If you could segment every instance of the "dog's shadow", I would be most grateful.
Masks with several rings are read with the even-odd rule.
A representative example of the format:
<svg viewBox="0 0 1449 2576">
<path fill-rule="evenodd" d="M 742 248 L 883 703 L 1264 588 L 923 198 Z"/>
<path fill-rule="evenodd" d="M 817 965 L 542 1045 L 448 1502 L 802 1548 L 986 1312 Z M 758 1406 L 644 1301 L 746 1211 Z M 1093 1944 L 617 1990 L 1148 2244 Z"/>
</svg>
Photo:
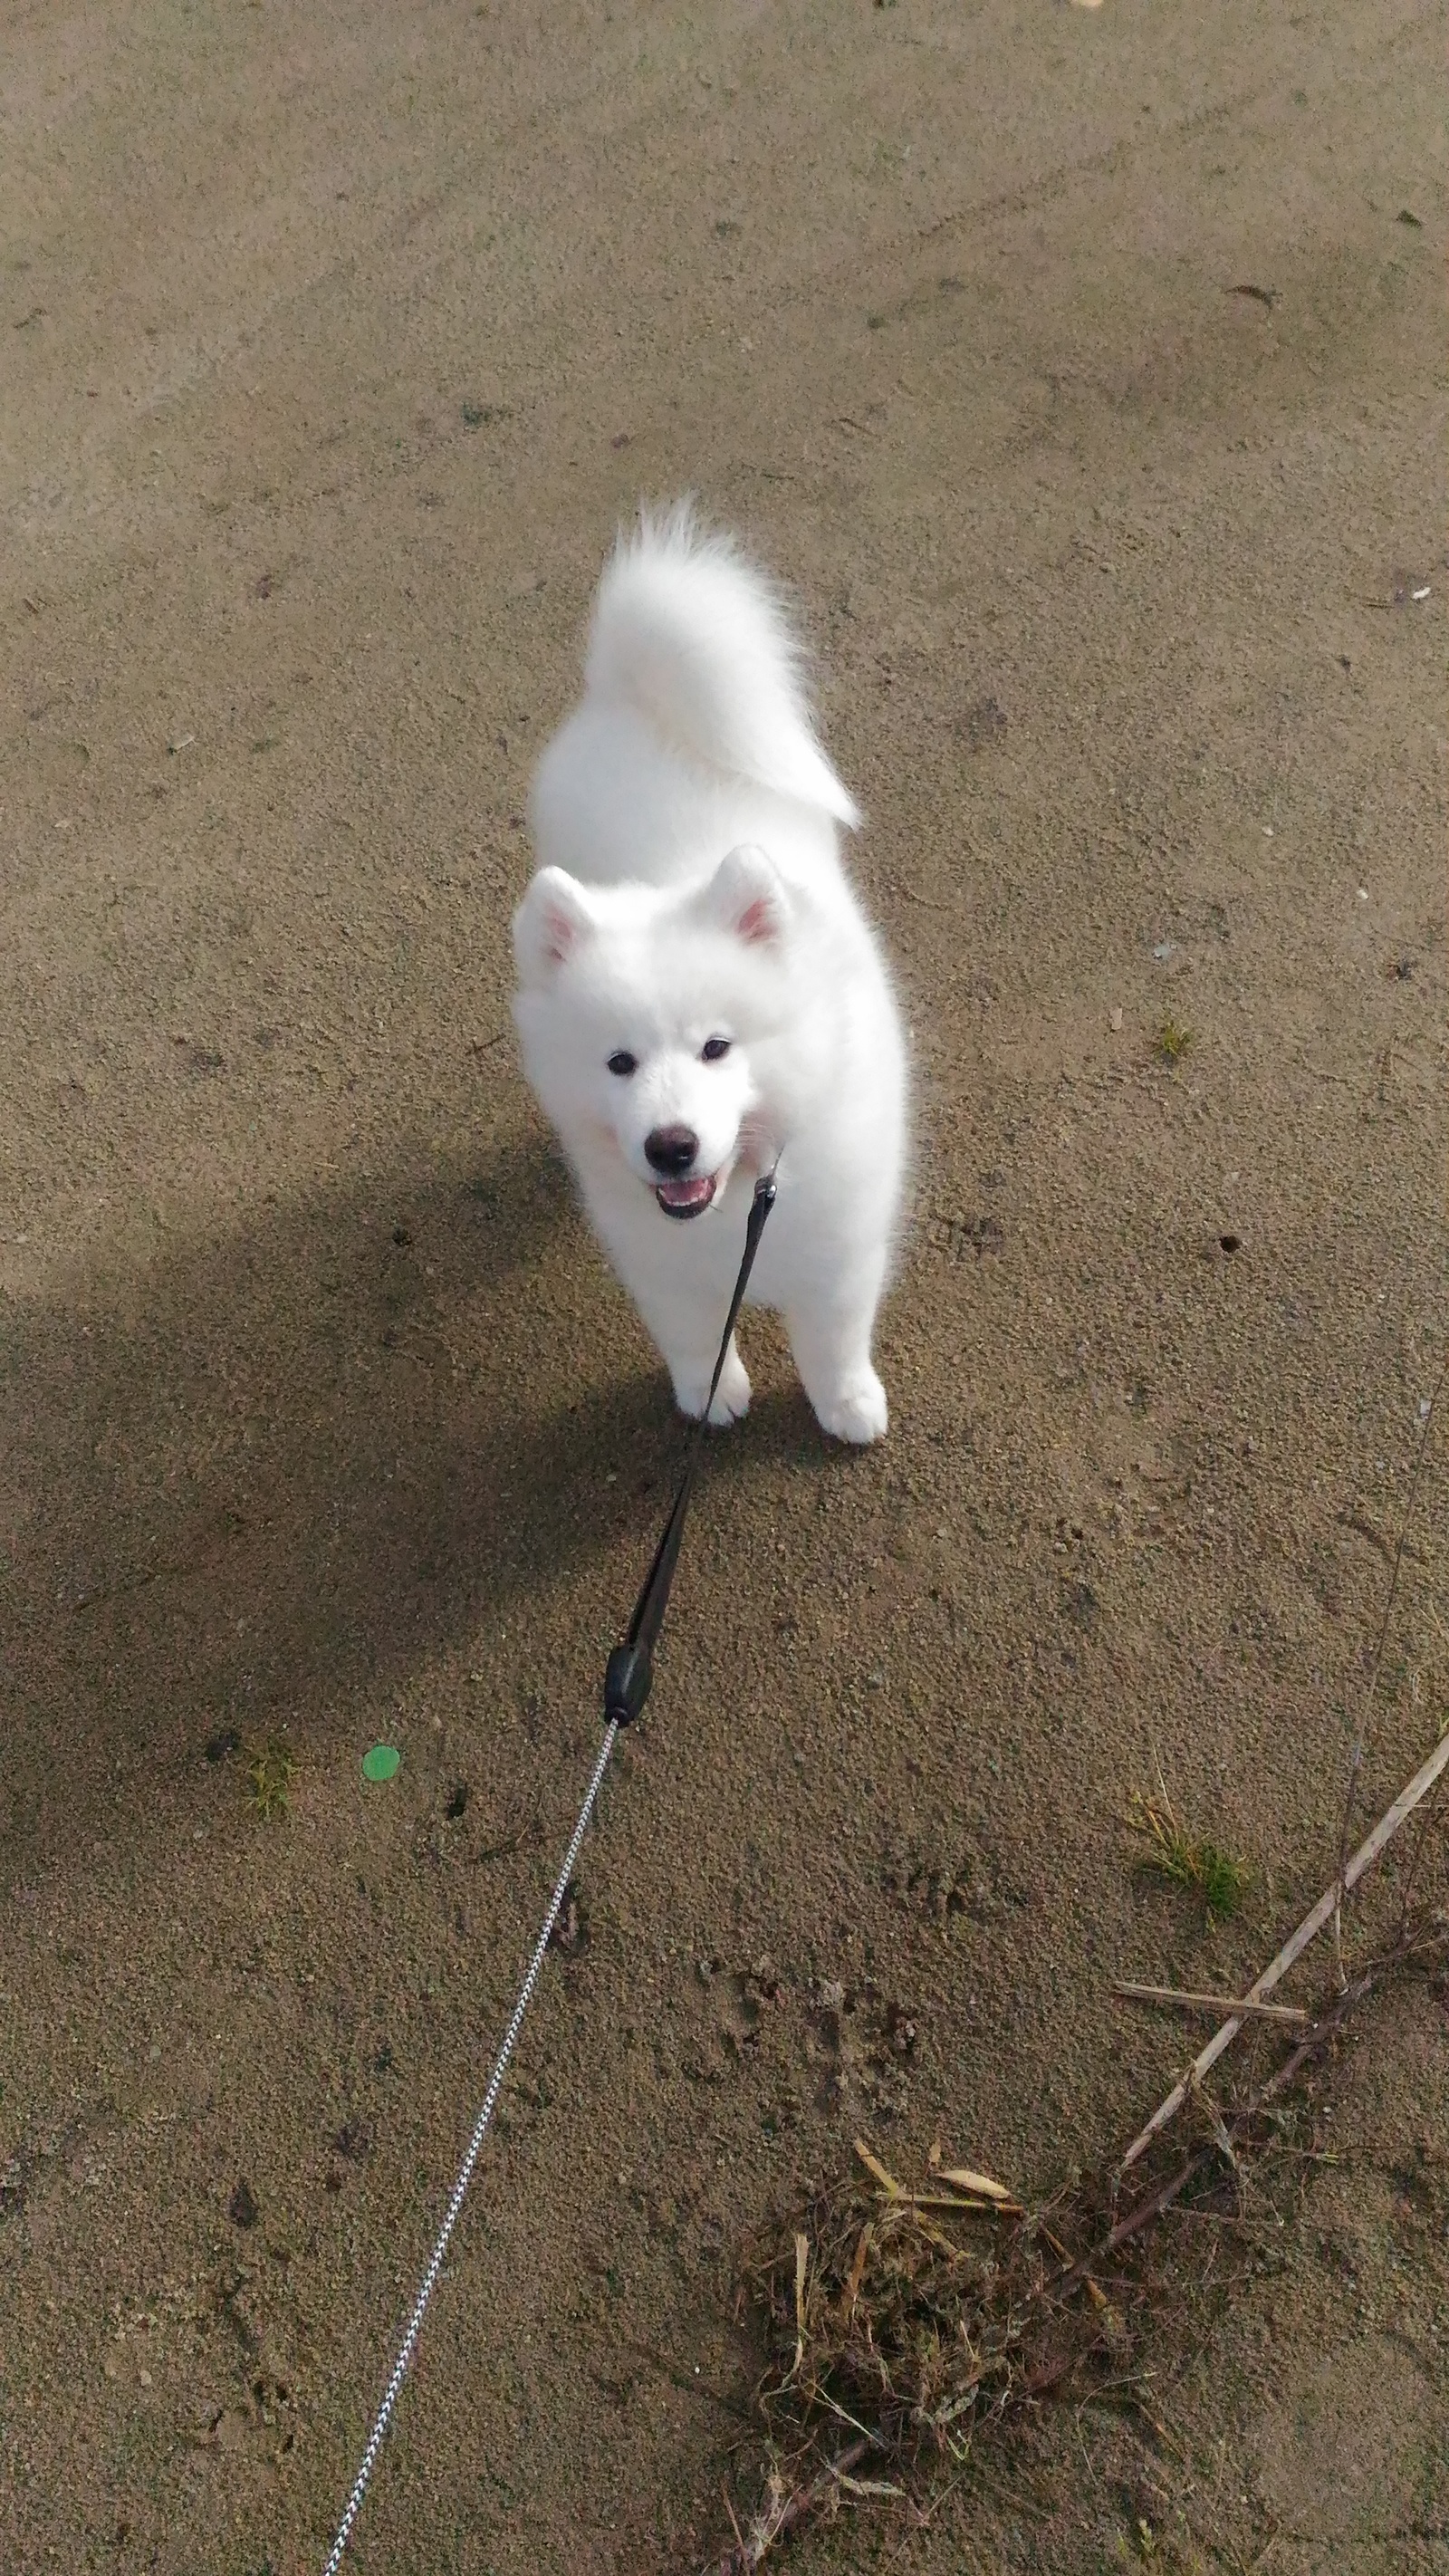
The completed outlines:
<svg viewBox="0 0 1449 2576">
<path fill-rule="evenodd" d="M 572 1281 L 550 1257 L 570 1230 L 597 1297 L 597 1274 L 558 1162 L 531 1138 L 466 1171 L 429 1172 L 421 1155 L 367 1184 L 267 1211 L 244 1232 L 171 1257 L 112 1298 L 87 1295 L 69 1307 L 13 1309 L 8 1395 L 20 1418 L 8 1445 L 24 1501 L 4 1581 L 16 1706 L 6 1767 L 11 1865 L 31 1866 L 143 1766 L 162 1776 L 204 1746 L 286 1722 L 318 1722 L 362 1681 L 403 1676 L 434 1646 L 496 1618 L 514 1594 L 540 1589 L 597 1542 L 600 1514 L 579 1507 L 614 1462 L 660 1449 L 668 1417 L 638 1360 L 604 1388 L 591 1387 L 557 1320 Z"/>
<path fill-rule="evenodd" d="M 0 1837 L 7 1879 L 27 1875 L 90 1831 L 143 1774 L 161 1783 L 215 1747 L 288 1725 L 335 1729 L 350 1691 L 379 1680 L 401 1686 L 435 1649 L 545 1606 L 559 1578 L 619 1539 L 642 1573 L 683 1449 L 664 1377 L 575 1215 L 562 1165 L 532 1136 L 465 1170 L 440 1172 L 419 1153 L 376 1180 L 264 1213 L 243 1232 L 177 1254 L 108 1295 L 82 1288 L 71 1303 L 6 1310 L 7 1466 L 19 1489 L 0 1563 L 13 1702 L 3 1780 L 9 1808 Z M 757 1460 L 823 1455 L 802 1400 L 766 1402 L 749 1444 Z M 718 1460 L 731 1484 L 746 1461 Z"/>
</svg>

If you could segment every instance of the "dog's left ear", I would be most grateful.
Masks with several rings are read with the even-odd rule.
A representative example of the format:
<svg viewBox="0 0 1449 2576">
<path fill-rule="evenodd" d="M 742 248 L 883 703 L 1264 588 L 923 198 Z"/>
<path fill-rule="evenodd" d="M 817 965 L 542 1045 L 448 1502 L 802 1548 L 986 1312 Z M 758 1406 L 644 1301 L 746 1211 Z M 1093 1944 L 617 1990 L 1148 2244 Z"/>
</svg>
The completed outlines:
<svg viewBox="0 0 1449 2576">
<path fill-rule="evenodd" d="M 789 926 L 790 904 L 784 883 L 768 854 L 756 845 L 741 845 L 726 855 L 696 901 L 707 919 L 750 945 L 776 948 L 783 944 Z"/>
</svg>

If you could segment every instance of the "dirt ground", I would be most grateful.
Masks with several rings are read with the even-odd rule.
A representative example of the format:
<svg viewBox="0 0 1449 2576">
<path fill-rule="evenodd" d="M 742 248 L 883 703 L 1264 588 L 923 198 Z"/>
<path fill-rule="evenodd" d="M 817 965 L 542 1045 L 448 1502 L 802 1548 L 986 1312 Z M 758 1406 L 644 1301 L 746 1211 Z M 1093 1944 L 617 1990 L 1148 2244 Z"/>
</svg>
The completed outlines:
<svg viewBox="0 0 1449 2576">
<path fill-rule="evenodd" d="M 3 86 L 4 769 L 0 777 L 0 1578 L 4 1663 L 0 1981 L 0 2557 L 7 2569 L 291 2576 L 320 2567 L 593 1754 L 600 1670 L 648 1555 L 680 1444 L 661 1372 L 587 1236 L 516 1071 L 506 1010 L 528 770 L 574 684 L 585 603 L 617 516 L 690 485 L 796 587 L 818 652 L 828 742 L 870 817 L 856 859 L 909 999 L 920 1085 L 917 1212 L 881 1343 L 892 1436 L 860 1456 L 820 1439 L 767 1321 L 748 1328 L 755 1411 L 710 1453 L 649 1719 L 622 1752 L 355 2545 L 356 2567 L 403 2576 L 685 2576 L 730 2538 L 723 2497 L 753 2362 L 733 2301 L 741 2234 L 867 2136 L 906 2162 L 935 2140 L 1032 2192 L 1120 2147 L 1181 2067 L 1185 2025 L 1113 2001 L 1114 1975 L 1231 1989 L 1253 1973 L 1333 1873 L 1350 1745 L 1367 1728 L 1359 1814 L 1384 1808 L 1444 1722 L 1445 1434 L 1435 1418 L 1378 1691 L 1367 1670 L 1443 1348 L 1443 11 L 1415 0 L 1306 0 L 1303 6 L 723 0 L 711 10 L 391 0 L 12 0 Z M 1313 2576 L 1449 2569 L 1449 2022 L 1428 1988 L 1367 2013 L 1324 2098 L 1339 2161 L 1312 2167 L 1266 2258 L 1153 2357 L 1160 2440 L 1139 2416 L 1060 2410 L 974 2468 L 923 2529 L 890 2505 L 802 2541 L 799 2569 L 1094 2571 L 1134 2563 Z M 1174 1800 L 1251 1860 L 1248 1909 L 1217 1929 L 1134 1872 L 1123 1812 L 1159 1762 Z M 296 1761 L 287 1814 L 256 1813 L 245 1765 L 274 1736 Z M 359 1775 L 376 1740 L 403 1753 L 387 1787 Z M 1165 1019 L 1192 1033 L 1175 1068 L 1153 1053 Z"/>
</svg>

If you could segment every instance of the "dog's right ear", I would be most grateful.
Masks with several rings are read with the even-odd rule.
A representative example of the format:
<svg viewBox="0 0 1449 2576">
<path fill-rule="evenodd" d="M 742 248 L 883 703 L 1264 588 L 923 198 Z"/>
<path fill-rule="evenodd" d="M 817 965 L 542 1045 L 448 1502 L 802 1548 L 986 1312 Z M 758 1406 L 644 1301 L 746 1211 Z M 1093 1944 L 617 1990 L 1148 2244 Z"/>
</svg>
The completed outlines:
<svg viewBox="0 0 1449 2576">
<path fill-rule="evenodd" d="M 514 951 L 520 976 L 526 988 L 545 986 L 595 930 L 595 920 L 583 887 L 564 870 L 550 865 L 536 874 L 515 914 L 513 924 Z"/>
</svg>

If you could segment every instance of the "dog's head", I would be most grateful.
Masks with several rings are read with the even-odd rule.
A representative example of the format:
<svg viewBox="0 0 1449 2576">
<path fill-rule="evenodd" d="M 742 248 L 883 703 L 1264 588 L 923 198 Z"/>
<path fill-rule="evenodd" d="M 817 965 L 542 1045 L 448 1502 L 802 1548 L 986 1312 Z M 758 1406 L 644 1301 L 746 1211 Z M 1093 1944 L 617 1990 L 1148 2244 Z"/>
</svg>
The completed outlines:
<svg viewBox="0 0 1449 2576">
<path fill-rule="evenodd" d="M 705 884 L 682 893 L 639 886 L 587 887 L 557 867 L 544 868 L 533 881 L 513 921 L 519 985 L 514 1005 L 530 1080 L 567 1146 L 616 1154 L 672 1220 L 693 1219 L 717 1205 L 736 1166 L 764 1169 L 777 1150 L 768 1115 L 768 1061 L 787 1017 L 792 900 L 767 854 L 747 846 L 730 852 Z"/>
</svg>

